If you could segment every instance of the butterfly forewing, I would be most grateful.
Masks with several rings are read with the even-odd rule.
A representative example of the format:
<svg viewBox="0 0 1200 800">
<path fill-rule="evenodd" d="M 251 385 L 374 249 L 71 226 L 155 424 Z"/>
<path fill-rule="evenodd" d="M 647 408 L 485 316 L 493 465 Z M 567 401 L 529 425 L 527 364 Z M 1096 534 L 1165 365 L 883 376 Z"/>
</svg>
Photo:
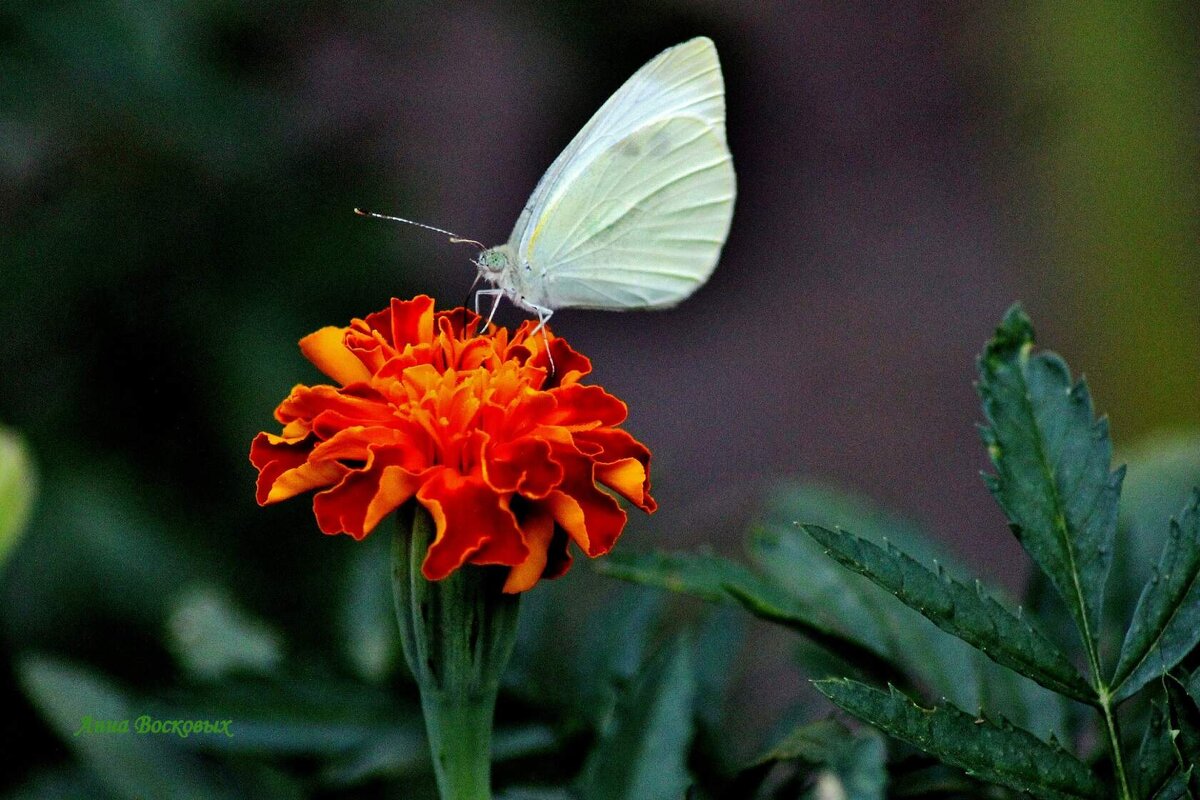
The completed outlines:
<svg viewBox="0 0 1200 800">
<path fill-rule="evenodd" d="M 724 87 L 719 62 L 711 40 L 701 37 L 668 49 L 639 70 L 600 108 L 543 176 L 516 224 L 510 242 L 522 263 L 530 267 L 536 302 L 547 307 L 640 308 L 666 307 L 683 299 L 704 282 L 714 267 L 729 227 L 736 182 L 724 134 Z"/>
<path fill-rule="evenodd" d="M 567 190 L 556 194 L 530 240 L 527 255 L 535 274 L 544 267 L 544 298 L 536 301 L 550 308 L 570 307 L 616 309 L 670 307 L 686 297 L 707 280 L 717 261 L 729 227 L 734 196 L 734 176 L 729 152 L 710 127 L 695 117 L 675 117 L 648 124 L 598 154 Z"/>
</svg>

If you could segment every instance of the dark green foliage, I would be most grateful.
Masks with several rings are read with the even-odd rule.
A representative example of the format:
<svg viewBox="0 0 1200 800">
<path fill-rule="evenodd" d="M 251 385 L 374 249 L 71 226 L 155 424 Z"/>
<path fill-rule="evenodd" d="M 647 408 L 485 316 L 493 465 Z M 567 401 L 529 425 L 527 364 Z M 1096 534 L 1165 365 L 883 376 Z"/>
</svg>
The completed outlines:
<svg viewBox="0 0 1200 800">
<path fill-rule="evenodd" d="M 1197 490 L 1178 520 L 1171 519 L 1168 538 L 1159 562 L 1153 571 L 1135 607 L 1119 660 L 1110 683 L 1117 701 L 1129 697 L 1154 678 L 1164 674 L 1188 654 L 1200 640 L 1200 490 Z"/>
<path fill-rule="evenodd" d="M 1090 395 L 1085 382 L 1072 383 L 1067 365 L 1054 353 L 1033 354 L 1033 326 L 1019 306 L 1012 307 L 979 361 L 979 389 L 989 426 L 980 429 L 996 474 L 987 478 L 988 486 L 1008 517 L 1014 534 L 1059 592 L 1091 649 L 1098 642 L 1105 585 L 1112 557 L 1119 492 L 1125 470 L 1110 471 L 1111 450 L 1107 422 L 1094 420 Z"/>
<path fill-rule="evenodd" d="M 1149 797 L 1156 796 L 1180 770 L 1174 739 L 1175 733 L 1171 728 L 1166 703 L 1155 702 L 1136 754 L 1133 770 L 1133 778 L 1138 797 Z"/>
<path fill-rule="evenodd" d="M 599 741 L 586 766 L 581 791 L 584 800 L 673 800 L 682 796 L 690 783 L 686 763 L 689 746 L 694 730 L 693 722 L 696 685 L 693 646 L 686 638 L 678 638 L 648 662 L 627 690 L 621 694 L 611 717 L 603 727 Z"/>
<path fill-rule="evenodd" d="M 998 663 L 1016 670 L 1046 687 L 1078 700 L 1090 702 L 1095 694 L 1063 653 L 1025 619 L 1014 615 L 986 594 L 978 581 L 972 589 L 950 577 L 941 568 L 935 573 L 890 545 L 883 549 L 850 534 L 807 524 L 803 529 L 826 548 L 826 552 L 842 565 L 872 580 L 943 629 L 977 648 Z"/>
<path fill-rule="evenodd" d="M 980 715 L 970 715 L 947 703 L 928 708 L 914 703 L 893 687 L 885 692 L 847 679 L 829 679 L 816 682 L 817 688 L 839 706 L 891 735 L 908 742 L 969 773 L 1040 797 L 1060 799 L 1098 797 L 1103 791 L 1103 785 L 1089 768 L 1053 741 L 1049 744 L 1004 720 L 994 721 Z"/>
<path fill-rule="evenodd" d="M 1011 309 L 979 360 L 979 390 L 988 424 L 982 435 L 997 474 L 984 477 L 1015 533 L 1040 570 L 1031 581 L 1030 603 L 1045 620 L 1029 617 L 1000 593 L 949 576 L 963 573 L 900 520 L 867 509 L 833 492 L 806 485 L 788 486 L 750 538 L 754 571 L 715 556 L 627 556 L 607 569 L 613 574 L 713 600 L 735 599 L 757 616 L 802 633 L 824 649 L 801 660 L 818 677 L 831 674 L 903 684 L 885 691 L 841 676 L 815 682 L 818 689 L 849 714 L 971 776 L 971 780 L 904 760 L 902 750 L 893 754 L 891 792 L 984 792 L 974 778 L 1045 798 L 1167 798 L 1200 796 L 1194 769 L 1200 750 L 1200 670 L 1192 672 L 1200 630 L 1200 489 L 1200 439 L 1172 439 L 1138 455 L 1145 473 L 1131 476 L 1132 500 L 1117 524 L 1124 468 L 1112 469 L 1107 423 L 1095 418 L 1086 384 L 1073 382 L 1066 364 L 1054 353 L 1034 352 L 1032 324 L 1018 306 Z M 832 770 L 834 722 L 803 724 L 739 776 L 739 786 L 761 783 L 771 763 L 819 761 Z M 1097 742 L 1096 771 L 1060 743 Z M 1166 493 L 1180 499 L 1185 487 L 1193 493 L 1182 513 L 1170 521 Z M 1103 597 L 1116 551 L 1114 608 L 1106 610 Z M 1140 699 L 1120 709 L 1136 738 L 1122 737 L 1116 705 L 1136 695 Z M 941 698 L 933 705 L 912 701 L 906 692 Z M 1149 705 L 1144 696 L 1161 685 L 1167 694 Z M 1123 635 L 1112 629 L 1133 617 Z M 788 524 L 799 519 L 806 537 Z M 1103 667 L 1109 650 L 1115 667 Z M 1155 564 L 1148 542 L 1160 551 Z"/>
</svg>

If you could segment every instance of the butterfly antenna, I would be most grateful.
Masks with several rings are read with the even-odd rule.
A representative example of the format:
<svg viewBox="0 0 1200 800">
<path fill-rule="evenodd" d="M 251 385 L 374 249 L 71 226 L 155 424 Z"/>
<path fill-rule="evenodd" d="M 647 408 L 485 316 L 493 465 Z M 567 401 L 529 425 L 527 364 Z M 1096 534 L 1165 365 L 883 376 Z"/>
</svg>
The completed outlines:
<svg viewBox="0 0 1200 800">
<path fill-rule="evenodd" d="M 466 243 L 475 245 L 481 250 L 487 249 L 485 245 L 475 240 L 464 237 L 447 230 L 412 220 L 395 216 L 366 211 L 355 207 L 354 213 L 361 216 L 404 223 L 448 236 L 451 243 Z"/>
</svg>

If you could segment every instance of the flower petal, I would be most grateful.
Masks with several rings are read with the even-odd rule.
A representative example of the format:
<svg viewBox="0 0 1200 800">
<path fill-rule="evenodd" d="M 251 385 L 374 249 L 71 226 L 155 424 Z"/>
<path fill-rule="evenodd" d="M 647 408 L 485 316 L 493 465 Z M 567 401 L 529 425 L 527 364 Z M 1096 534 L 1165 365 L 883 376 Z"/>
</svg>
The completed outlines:
<svg viewBox="0 0 1200 800">
<path fill-rule="evenodd" d="M 556 521 L 587 554 L 592 557 L 609 552 L 623 528 L 628 516 L 613 497 L 597 488 L 592 475 L 592 462 L 585 457 L 577 454 L 556 453 L 555 458 L 564 466 L 564 478 L 557 489 L 551 491 L 544 502 L 550 507 Z"/>
<path fill-rule="evenodd" d="M 548 561 L 548 550 L 555 533 L 555 525 L 553 516 L 547 508 L 537 505 L 531 508 L 522 521 L 521 528 L 529 553 L 528 557 L 521 563 L 513 567 L 503 588 L 504 593 L 519 593 L 532 588 L 545 572 Z"/>
<path fill-rule="evenodd" d="M 463 476 L 448 468 L 435 470 L 417 494 L 417 499 L 428 509 L 437 526 L 436 536 L 427 553 L 421 572 L 430 580 L 439 580 L 469 560 L 477 564 L 501 564 L 511 566 L 521 564 L 529 555 L 529 549 L 523 541 L 516 519 L 503 497 L 488 487 L 481 478 Z"/>
<path fill-rule="evenodd" d="M 289 443 L 261 432 L 254 440 L 251 447 L 251 463 L 260 471 L 256 486 L 256 500 L 261 505 L 277 503 L 309 490 L 336 484 L 348 470 L 339 463 L 308 464 L 308 452 L 311 446 L 308 442 Z"/>
<path fill-rule="evenodd" d="M 494 444 L 490 441 L 484 450 L 483 463 L 483 478 L 497 492 L 517 492 L 530 499 L 541 499 L 563 479 L 563 467 L 551 458 L 551 445 L 544 440 L 527 437 L 518 440 Z"/>
<path fill-rule="evenodd" d="M 344 386 L 351 383 L 370 380 L 371 373 L 354 354 L 346 348 L 344 342 L 347 329 L 329 326 L 321 329 L 300 339 L 300 347 L 305 357 L 324 373 Z"/>
<path fill-rule="evenodd" d="M 619 399 L 605 391 L 600 386 L 575 384 L 551 390 L 550 394 L 554 396 L 558 402 L 556 411 L 547 418 L 546 423 L 571 428 L 589 429 L 602 425 L 611 426 L 618 425 L 626 419 L 628 411 L 626 405 Z"/>
</svg>

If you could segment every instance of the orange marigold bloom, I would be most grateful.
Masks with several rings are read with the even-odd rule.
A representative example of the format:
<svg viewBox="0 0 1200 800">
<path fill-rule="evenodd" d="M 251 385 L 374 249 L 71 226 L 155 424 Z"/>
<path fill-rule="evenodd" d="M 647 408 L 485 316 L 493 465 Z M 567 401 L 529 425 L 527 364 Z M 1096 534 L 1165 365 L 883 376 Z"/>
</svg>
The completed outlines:
<svg viewBox="0 0 1200 800">
<path fill-rule="evenodd" d="M 389 514 L 413 497 L 430 513 L 437 530 L 421 569 L 427 578 L 438 581 L 465 563 L 511 566 L 505 592 L 523 592 L 543 577 L 558 577 L 570 567 L 569 539 L 591 557 L 609 552 L 624 527 L 627 515 L 606 487 L 648 513 L 657 507 L 649 492 L 649 450 L 619 427 L 628 414 L 624 403 L 601 388 L 579 382 L 591 369 L 590 361 L 554 335 L 547 337 L 556 369 L 551 376 L 545 342 L 531 319 L 512 333 L 495 326 L 478 335 L 479 316 L 462 310 L 435 312 L 432 298 L 419 296 L 410 301 L 392 300 L 389 308 L 342 327 L 327 327 L 300 340 L 303 355 L 339 385 L 296 386 L 275 412 L 282 434 L 260 433 L 251 444 L 250 460 L 259 472 L 256 500 L 263 506 L 315 489 L 314 512 L 322 532 L 364 538 Z"/>
</svg>

